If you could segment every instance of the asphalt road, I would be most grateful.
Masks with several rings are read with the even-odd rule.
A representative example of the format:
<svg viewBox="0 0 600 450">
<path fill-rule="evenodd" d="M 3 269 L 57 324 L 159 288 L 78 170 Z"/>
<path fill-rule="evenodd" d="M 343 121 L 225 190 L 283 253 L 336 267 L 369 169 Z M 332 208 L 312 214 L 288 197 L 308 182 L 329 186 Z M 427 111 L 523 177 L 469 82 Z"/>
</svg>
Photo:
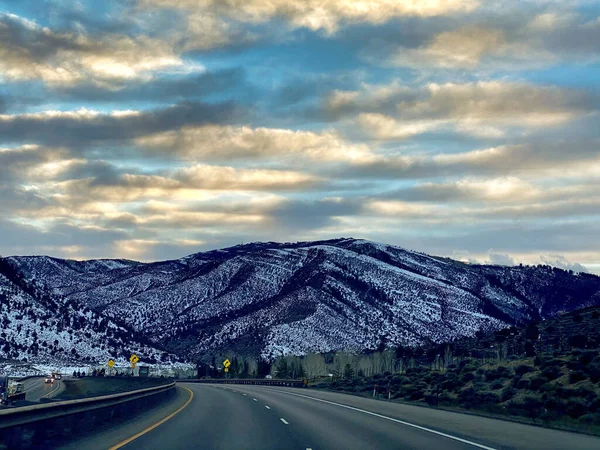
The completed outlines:
<svg viewBox="0 0 600 450">
<path fill-rule="evenodd" d="M 62 389 L 62 384 L 60 381 L 56 381 L 52 384 L 48 384 L 44 383 L 44 377 L 37 378 L 31 378 L 22 382 L 26 393 L 26 400 L 30 402 L 39 402 L 43 398 L 49 398 L 59 393 Z"/>
<path fill-rule="evenodd" d="M 224 386 L 181 383 L 174 401 L 91 436 L 73 443 L 63 448 L 80 450 L 101 448 L 144 449 L 344 449 L 569 449 L 600 449 L 600 438 L 480 417 L 355 397 L 341 394 L 300 389 L 251 386 Z M 164 424 L 159 422 L 172 415 Z"/>
</svg>

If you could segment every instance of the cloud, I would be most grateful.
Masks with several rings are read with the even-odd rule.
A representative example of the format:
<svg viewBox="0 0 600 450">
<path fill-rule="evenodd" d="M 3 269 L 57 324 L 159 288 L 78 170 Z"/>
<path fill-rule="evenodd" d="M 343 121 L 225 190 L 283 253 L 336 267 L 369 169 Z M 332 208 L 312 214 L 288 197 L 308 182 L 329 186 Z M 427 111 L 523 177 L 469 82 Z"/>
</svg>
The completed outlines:
<svg viewBox="0 0 600 450">
<path fill-rule="evenodd" d="M 563 269 L 568 271 L 571 270 L 577 273 L 581 273 L 582 272 L 586 273 L 590 272 L 585 267 L 578 263 L 574 262 L 570 262 L 568 259 L 561 255 L 551 255 L 545 256 L 540 256 L 540 261 L 544 264 Z"/>
<path fill-rule="evenodd" d="M 103 84 L 147 77 L 153 72 L 185 65 L 167 42 L 145 36 L 130 37 L 125 35 L 111 34 L 92 38 L 83 33 L 71 32 L 61 33 L 39 25 L 34 22 L 12 14 L 0 14 L 0 78 L 10 81 L 17 80 L 41 80 L 52 85 L 70 85 L 87 81 Z"/>
<path fill-rule="evenodd" d="M 596 92 L 547 86 L 539 86 L 526 83 L 495 81 L 482 81 L 462 84 L 450 83 L 441 84 L 431 83 L 422 88 L 410 89 L 396 82 L 376 87 L 366 85 L 359 91 L 334 91 L 323 100 L 323 114 L 327 117 L 334 118 L 352 117 L 368 136 L 381 140 L 404 139 L 433 130 L 449 129 L 460 134 L 497 138 L 502 137 L 512 129 L 532 129 L 553 127 L 598 112 L 600 100 Z"/>
<path fill-rule="evenodd" d="M 587 15 L 575 13 L 575 8 L 556 8 L 548 10 L 532 2 L 523 2 L 522 9 L 511 14 L 511 7 L 483 8 L 481 14 L 459 20 L 451 20 L 429 24 L 425 27 L 416 28 L 408 25 L 406 30 L 384 33 L 380 30 L 367 31 L 359 43 L 361 57 L 370 64 L 397 67 L 405 67 L 418 71 L 441 70 L 459 71 L 476 69 L 486 73 L 505 70 L 518 71 L 547 67 L 558 63 L 575 61 L 590 62 L 598 61 L 600 55 L 592 43 L 600 39 L 600 24 Z"/>
<path fill-rule="evenodd" d="M 508 44 L 502 30 L 489 29 L 478 26 L 466 26 L 455 30 L 443 32 L 433 37 L 431 41 L 424 46 L 416 49 L 399 49 L 387 60 L 391 64 L 399 66 L 419 67 L 436 66 L 444 68 L 475 68 L 484 56 L 490 56 L 505 57 L 512 53 L 515 49 Z"/>
<path fill-rule="evenodd" d="M 522 202 L 528 199 L 535 198 L 540 194 L 540 190 L 529 183 L 515 177 L 474 179 L 466 178 L 454 182 L 436 183 L 428 182 L 386 193 L 383 197 L 410 201 L 443 203 L 454 202 L 470 202 L 474 201 L 497 202 Z"/>
<path fill-rule="evenodd" d="M 220 190 L 225 189 L 242 190 L 285 190 L 306 189 L 320 181 L 316 176 L 287 170 L 249 169 L 236 169 L 232 167 L 225 167 L 202 165 L 196 165 L 191 167 L 179 170 L 174 176 L 187 186 L 197 189 L 213 189 Z"/>
<path fill-rule="evenodd" d="M 112 142 L 133 139 L 153 133 L 179 128 L 189 124 L 228 122 L 234 120 L 241 115 L 241 109 L 232 103 L 214 104 L 195 102 L 188 102 L 157 109 L 140 111 L 132 110 L 115 111 L 108 113 L 83 108 L 69 111 L 57 111 L 49 110 L 37 113 L 6 115 L 0 115 L 0 134 L 6 142 L 36 142 L 46 145 L 82 147 L 101 142 Z"/>
<path fill-rule="evenodd" d="M 342 178 L 355 177 L 405 180 L 468 175 L 503 176 L 521 174 L 527 174 L 532 177 L 565 176 L 569 174 L 583 176 L 586 172 L 592 177 L 600 171 L 600 155 L 597 150 L 598 140 L 581 140 L 583 141 L 542 142 L 527 144 L 501 146 L 459 153 L 452 153 L 427 156 L 411 155 L 389 156 L 381 155 L 368 162 L 362 162 L 332 169 L 332 175 Z"/>
<path fill-rule="evenodd" d="M 489 254 L 489 260 L 486 262 L 487 264 L 505 266 L 516 266 L 516 261 L 509 255 L 501 253 L 496 253 L 491 251 Z"/>
<path fill-rule="evenodd" d="M 357 199 L 334 198 L 326 198 L 316 201 L 301 201 L 297 200 L 287 201 L 277 205 L 270 213 L 270 217 L 274 222 L 274 227 L 289 231 L 307 231 L 317 230 L 331 225 L 335 222 L 335 218 L 341 216 L 352 216 L 361 213 L 363 206 L 361 201 Z"/>
<path fill-rule="evenodd" d="M 144 136 L 135 140 L 137 144 L 148 151 L 163 152 L 167 151 L 191 157 L 212 160 L 279 158 L 283 160 L 300 156 L 313 161 L 327 162 L 342 161 L 368 161 L 374 156 L 365 144 L 353 144 L 345 140 L 334 131 L 314 132 L 262 127 L 254 128 L 247 126 L 238 127 L 234 126 L 207 125 L 196 127 L 184 127 L 178 130 Z"/>
<path fill-rule="evenodd" d="M 417 2 L 409 2 L 390 0 L 374 0 L 358 3 L 353 0 L 330 0 L 326 2 L 319 0 L 307 0 L 290 2 L 286 0 L 251 0 L 239 3 L 234 0 L 207 0 L 199 2 L 192 0 L 140 0 L 140 4 L 147 7 L 177 8 L 201 12 L 205 14 L 216 14 L 242 22 L 259 23 L 283 17 L 292 27 L 304 27 L 313 30 L 323 30 L 327 33 L 334 33 L 343 23 L 363 22 L 379 24 L 396 17 L 426 17 L 469 12 L 477 8 L 480 3 L 476 0 L 424 0 Z"/>
<path fill-rule="evenodd" d="M 235 68 L 209 72 L 178 75 L 133 81 L 127 80 L 116 83 L 109 89 L 103 86 L 90 82 L 66 86 L 53 86 L 45 91 L 45 98 L 37 100 L 41 103 L 50 99 L 54 101 L 107 103 L 112 102 L 148 102 L 165 101 L 169 102 L 186 101 L 197 99 L 243 86 L 244 82 L 244 73 L 243 69 Z"/>
</svg>

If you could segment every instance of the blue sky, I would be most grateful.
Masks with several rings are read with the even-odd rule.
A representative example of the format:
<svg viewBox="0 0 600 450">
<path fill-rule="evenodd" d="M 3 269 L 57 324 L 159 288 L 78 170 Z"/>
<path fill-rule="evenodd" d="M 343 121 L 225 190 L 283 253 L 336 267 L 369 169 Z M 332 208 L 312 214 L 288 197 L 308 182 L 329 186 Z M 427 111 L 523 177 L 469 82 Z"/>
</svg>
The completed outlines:
<svg viewBox="0 0 600 450">
<path fill-rule="evenodd" d="M 600 196 L 600 89 L 600 4 L 596 1 L 425 0 L 421 2 L 389 0 L 246 0 L 5 1 L 0 2 L 0 254 L 44 254 L 72 258 L 118 257 L 145 260 L 174 258 L 198 251 L 260 240 L 293 241 L 355 236 L 464 260 L 502 264 L 548 264 L 600 273 Z"/>
</svg>

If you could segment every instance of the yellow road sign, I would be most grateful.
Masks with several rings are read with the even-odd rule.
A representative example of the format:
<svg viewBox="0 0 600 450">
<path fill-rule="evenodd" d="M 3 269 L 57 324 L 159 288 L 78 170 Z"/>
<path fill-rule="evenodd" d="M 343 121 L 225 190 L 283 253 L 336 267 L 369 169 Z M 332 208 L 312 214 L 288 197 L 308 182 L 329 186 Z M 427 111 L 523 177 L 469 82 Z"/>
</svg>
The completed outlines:
<svg viewBox="0 0 600 450">
<path fill-rule="evenodd" d="M 227 359 L 223 362 L 223 366 L 226 368 L 228 368 L 231 364 L 231 362 Z"/>
<path fill-rule="evenodd" d="M 229 370 L 229 368 L 227 367 L 223 370 L 227 373 Z"/>
<path fill-rule="evenodd" d="M 108 361 L 108 365 L 111 369 L 113 367 L 115 363 L 113 359 L 111 359 Z"/>
</svg>

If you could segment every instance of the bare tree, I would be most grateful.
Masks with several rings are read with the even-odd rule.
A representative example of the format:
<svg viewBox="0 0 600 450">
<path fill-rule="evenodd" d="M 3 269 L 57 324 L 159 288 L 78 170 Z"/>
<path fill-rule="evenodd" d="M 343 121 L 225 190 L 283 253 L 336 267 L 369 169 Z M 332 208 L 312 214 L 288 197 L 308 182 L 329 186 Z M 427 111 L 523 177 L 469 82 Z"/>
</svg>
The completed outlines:
<svg viewBox="0 0 600 450">
<path fill-rule="evenodd" d="M 302 363 L 303 368 L 306 376 L 310 378 L 314 378 L 318 376 L 322 376 L 327 375 L 327 367 L 323 355 L 319 353 L 309 353 L 303 358 Z"/>
</svg>

